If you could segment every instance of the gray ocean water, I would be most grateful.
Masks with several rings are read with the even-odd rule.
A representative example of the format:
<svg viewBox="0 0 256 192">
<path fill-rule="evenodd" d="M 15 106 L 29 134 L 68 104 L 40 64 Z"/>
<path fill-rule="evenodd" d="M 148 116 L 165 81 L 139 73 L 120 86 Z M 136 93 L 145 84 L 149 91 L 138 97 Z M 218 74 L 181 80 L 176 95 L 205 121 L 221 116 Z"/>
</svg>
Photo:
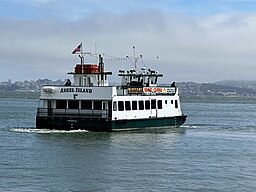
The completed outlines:
<svg viewBox="0 0 256 192">
<path fill-rule="evenodd" d="M 256 100 L 238 99 L 199 99 L 182 101 L 183 112 L 188 115 L 188 121 L 180 128 L 113 133 L 94 133 L 83 131 L 66 132 L 35 129 L 35 112 L 38 103 L 37 99 L 22 99 L 0 98 L 0 191 L 15 191 L 19 192 L 38 191 L 104 191 L 108 192 L 129 191 L 174 191 L 181 192 L 185 191 L 208 192 L 235 192 L 256 191 Z"/>
</svg>

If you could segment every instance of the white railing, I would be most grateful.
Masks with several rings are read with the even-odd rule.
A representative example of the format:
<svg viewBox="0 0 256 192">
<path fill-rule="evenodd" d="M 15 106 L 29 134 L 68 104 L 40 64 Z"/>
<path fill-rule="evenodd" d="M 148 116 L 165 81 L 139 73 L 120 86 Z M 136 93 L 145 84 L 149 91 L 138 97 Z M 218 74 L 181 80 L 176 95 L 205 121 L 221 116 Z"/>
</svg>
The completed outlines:
<svg viewBox="0 0 256 192">
<path fill-rule="evenodd" d="M 37 116 L 44 117 L 68 117 L 87 118 L 108 118 L 110 114 L 109 110 L 103 110 L 85 109 L 58 109 L 52 108 L 54 109 L 46 108 L 38 108 L 37 111 Z"/>
</svg>

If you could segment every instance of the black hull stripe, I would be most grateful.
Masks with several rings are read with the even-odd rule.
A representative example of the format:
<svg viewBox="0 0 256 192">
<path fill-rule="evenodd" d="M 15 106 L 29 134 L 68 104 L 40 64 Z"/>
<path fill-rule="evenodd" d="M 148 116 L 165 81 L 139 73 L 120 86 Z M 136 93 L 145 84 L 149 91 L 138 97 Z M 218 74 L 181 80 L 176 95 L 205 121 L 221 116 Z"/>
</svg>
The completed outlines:
<svg viewBox="0 0 256 192">
<path fill-rule="evenodd" d="M 40 129 L 44 129 L 67 130 L 76 130 L 101 131 L 105 132 L 112 131 L 126 130 L 137 129 L 149 128 L 174 127 L 178 127 L 183 124 L 186 120 L 186 115 L 173 117 L 157 118 L 143 119 L 127 120 L 118 120 L 112 121 L 108 119 L 100 118 L 83 118 L 61 117 L 42 117 L 36 116 L 36 128 Z"/>
</svg>

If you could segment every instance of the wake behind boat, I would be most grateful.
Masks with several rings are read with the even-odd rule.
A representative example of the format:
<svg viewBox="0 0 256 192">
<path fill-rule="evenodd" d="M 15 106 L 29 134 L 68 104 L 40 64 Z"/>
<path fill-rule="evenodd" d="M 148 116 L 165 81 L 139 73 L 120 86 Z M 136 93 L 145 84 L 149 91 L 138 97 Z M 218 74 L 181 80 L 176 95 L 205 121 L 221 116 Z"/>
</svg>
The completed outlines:
<svg viewBox="0 0 256 192">
<path fill-rule="evenodd" d="M 92 131 L 116 131 L 149 128 L 178 127 L 184 123 L 187 116 L 182 114 L 178 89 L 174 83 L 169 86 L 159 86 L 157 83 L 159 78 L 164 76 L 154 70 L 143 68 L 139 71 L 136 67 L 136 60 L 135 63 L 135 68 L 127 71 L 123 70 L 119 70 L 118 76 L 121 77 L 121 84 L 118 86 L 109 86 L 108 80 L 108 76 L 112 75 L 112 72 L 106 72 L 104 68 L 103 55 L 98 55 L 98 64 L 84 64 L 84 54 L 82 51 L 82 42 L 73 52 L 73 54 L 78 53 L 82 63 L 76 65 L 73 72 L 67 73 L 73 75 L 73 83 L 68 80 L 65 85 L 53 86 L 48 85 L 42 87 L 40 99 L 40 105 L 37 109 L 36 120 L 36 129 L 43 129 L 68 130 L 76 130 L 78 129 Z"/>
</svg>

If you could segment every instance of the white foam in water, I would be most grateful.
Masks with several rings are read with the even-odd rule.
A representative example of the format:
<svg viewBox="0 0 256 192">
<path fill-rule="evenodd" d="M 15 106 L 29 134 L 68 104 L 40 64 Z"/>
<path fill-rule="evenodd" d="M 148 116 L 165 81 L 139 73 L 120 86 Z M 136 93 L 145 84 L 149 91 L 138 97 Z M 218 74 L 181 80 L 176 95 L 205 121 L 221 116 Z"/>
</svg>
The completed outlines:
<svg viewBox="0 0 256 192">
<path fill-rule="evenodd" d="M 43 134 L 56 133 L 83 133 L 88 132 L 90 131 L 84 130 L 69 130 L 71 131 L 63 130 L 56 130 L 44 129 L 28 128 L 13 128 L 9 130 L 11 130 L 11 131 L 23 133 L 39 133 Z"/>
<path fill-rule="evenodd" d="M 197 128 L 201 128 L 203 126 L 199 125 L 183 125 L 180 127 L 187 128 L 195 128 L 193 129 Z"/>
</svg>

